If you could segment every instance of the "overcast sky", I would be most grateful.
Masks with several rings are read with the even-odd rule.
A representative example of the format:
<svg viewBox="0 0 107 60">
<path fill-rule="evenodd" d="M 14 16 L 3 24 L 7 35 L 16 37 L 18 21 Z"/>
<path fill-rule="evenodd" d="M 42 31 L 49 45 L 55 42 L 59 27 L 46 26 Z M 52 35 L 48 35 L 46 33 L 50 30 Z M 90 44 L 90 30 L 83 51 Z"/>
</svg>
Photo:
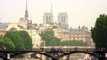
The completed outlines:
<svg viewBox="0 0 107 60">
<path fill-rule="evenodd" d="M 28 0 L 28 9 L 29 17 L 33 22 L 34 23 L 42 23 L 43 15 L 44 12 L 50 12 L 51 10 L 51 1 L 52 1 L 53 10 L 54 20 L 55 21 L 57 21 L 58 13 L 63 12 L 67 12 L 68 16 L 68 20 L 69 26 L 76 27 L 84 25 L 88 27 L 94 26 L 94 24 L 96 20 L 97 17 L 101 14 L 107 14 L 107 0 L 32 0 Z M 0 22 L 18 22 L 20 17 L 24 17 L 25 11 L 25 1 L 27 0 L 0 0 Z"/>
</svg>

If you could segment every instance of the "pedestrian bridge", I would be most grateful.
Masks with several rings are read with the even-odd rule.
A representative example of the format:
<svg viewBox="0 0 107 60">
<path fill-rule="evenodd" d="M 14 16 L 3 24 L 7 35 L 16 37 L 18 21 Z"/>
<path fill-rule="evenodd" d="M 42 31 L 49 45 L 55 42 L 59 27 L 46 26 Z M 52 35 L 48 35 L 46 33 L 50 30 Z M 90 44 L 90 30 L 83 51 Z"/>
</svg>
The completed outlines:
<svg viewBox="0 0 107 60">
<path fill-rule="evenodd" d="M 54 46 L 50 47 L 50 46 L 47 47 L 43 46 L 45 47 L 40 47 L 33 49 L 35 50 L 29 51 L 0 51 L 0 52 L 2 55 L 0 57 L 4 59 L 5 60 L 9 60 L 8 57 L 11 58 L 17 55 L 26 53 L 30 53 L 31 52 L 32 53 L 45 55 L 46 56 L 52 58 L 52 60 L 60 60 L 58 59 L 64 56 L 68 56 L 67 55 L 69 56 L 70 54 L 77 53 L 82 53 L 89 54 L 98 58 L 103 58 L 101 59 L 106 58 L 101 54 L 103 53 L 107 53 L 107 51 L 101 50 L 95 50 L 95 48 L 93 47 L 84 47 L 76 46 L 72 47 L 68 46 L 60 47 L 62 46 Z"/>
</svg>

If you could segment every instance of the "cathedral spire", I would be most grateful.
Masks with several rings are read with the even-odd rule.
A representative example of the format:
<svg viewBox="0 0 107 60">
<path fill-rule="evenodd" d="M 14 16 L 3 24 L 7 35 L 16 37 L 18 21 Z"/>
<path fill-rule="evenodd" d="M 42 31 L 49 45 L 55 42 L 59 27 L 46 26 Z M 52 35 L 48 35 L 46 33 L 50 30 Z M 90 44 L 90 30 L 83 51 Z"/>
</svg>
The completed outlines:
<svg viewBox="0 0 107 60">
<path fill-rule="evenodd" d="M 26 4 L 25 15 L 25 20 L 28 20 L 29 14 L 28 16 L 28 11 L 27 6 L 28 8 L 27 4 L 27 0 L 26 0 Z"/>
</svg>

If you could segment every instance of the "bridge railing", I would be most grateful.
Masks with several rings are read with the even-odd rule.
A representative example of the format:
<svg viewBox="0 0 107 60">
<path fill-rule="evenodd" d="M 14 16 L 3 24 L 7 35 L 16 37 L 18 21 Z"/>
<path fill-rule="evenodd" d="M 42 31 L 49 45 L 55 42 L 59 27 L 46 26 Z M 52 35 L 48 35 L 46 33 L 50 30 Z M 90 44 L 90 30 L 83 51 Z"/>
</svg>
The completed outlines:
<svg viewBox="0 0 107 60">
<path fill-rule="evenodd" d="M 34 51 L 95 51 L 95 48 L 93 47 L 87 47 L 75 46 L 73 47 L 69 46 L 65 47 L 67 46 L 63 47 L 57 46 L 51 46 L 53 47 L 47 46 L 48 47 L 44 46 L 46 47 L 35 48 Z"/>
</svg>

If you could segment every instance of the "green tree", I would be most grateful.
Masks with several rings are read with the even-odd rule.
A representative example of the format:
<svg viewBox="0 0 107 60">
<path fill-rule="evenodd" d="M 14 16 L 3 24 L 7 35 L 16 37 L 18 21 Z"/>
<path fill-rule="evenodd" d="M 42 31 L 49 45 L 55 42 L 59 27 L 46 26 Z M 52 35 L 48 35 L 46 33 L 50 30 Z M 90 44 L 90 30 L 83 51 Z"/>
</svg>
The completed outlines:
<svg viewBox="0 0 107 60">
<path fill-rule="evenodd" d="M 7 38 L 4 38 L 0 39 L 0 48 L 2 48 L 4 50 L 9 50 L 7 51 L 11 50 L 14 50 L 15 48 L 14 43 L 10 40 L 12 39 Z"/>
<path fill-rule="evenodd" d="M 95 43 L 95 47 L 98 48 L 103 48 L 107 49 L 107 15 L 103 14 L 104 15 L 100 15 L 97 19 L 95 25 L 91 30 L 93 40 Z"/>
<path fill-rule="evenodd" d="M 61 44 L 63 46 L 87 46 L 87 43 L 82 41 L 72 40 L 68 40 L 66 41 L 62 41 Z"/>
<path fill-rule="evenodd" d="M 4 38 L 10 38 L 11 39 L 15 46 L 15 50 L 24 50 L 25 48 L 24 49 L 24 44 L 23 39 L 17 31 L 7 31 Z"/>
<path fill-rule="evenodd" d="M 53 36 L 53 38 L 52 36 L 49 44 L 48 42 L 49 46 L 60 46 L 61 44 L 60 39 L 56 37 Z"/>
<path fill-rule="evenodd" d="M 40 33 L 40 37 L 41 36 L 43 41 L 45 41 L 45 45 L 48 46 L 59 46 L 60 44 L 60 39 L 54 36 L 54 31 L 51 29 L 47 29 L 43 31 Z"/>
<path fill-rule="evenodd" d="M 33 44 L 32 43 L 32 39 L 26 31 L 19 31 L 19 33 L 23 40 L 25 48 L 25 50 L 32 50 Z"/>
</svg>

